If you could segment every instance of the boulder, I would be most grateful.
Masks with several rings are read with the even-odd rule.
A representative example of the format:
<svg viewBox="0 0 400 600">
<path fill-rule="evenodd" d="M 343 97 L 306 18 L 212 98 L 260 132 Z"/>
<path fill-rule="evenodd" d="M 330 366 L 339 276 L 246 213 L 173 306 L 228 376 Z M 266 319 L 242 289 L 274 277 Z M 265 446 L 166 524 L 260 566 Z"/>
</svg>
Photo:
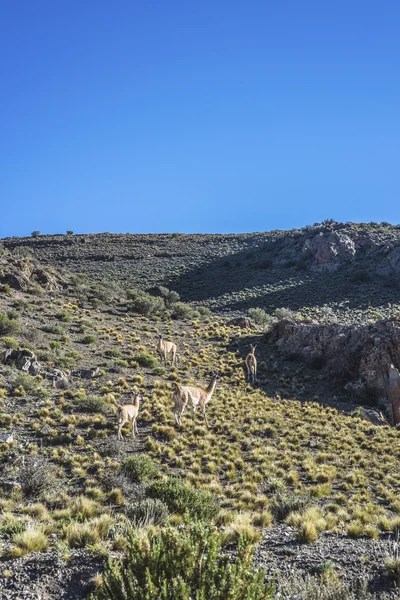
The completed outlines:
<svg viewBox="0 0 400 600">
<path fill-rule="evenodd" d="M 302 251 L 304 255 L 310 256 L 311 260 L 311 269 L 315 271 L 335 271 L 341 264 L 353 260 L 356 253 L 355 243 L 351 237 L 341 231 L 332 231 L 330 232 L 320 232 L 312 238 L 305 241 Z"/>
<path fill-rule="evenodd" d="M 400 422 L 400 375 L 395 365 L 400 366 L 400 326 L 389 320 L 383 320 L 371 325 L 342 325 L 337 323 L 325 324 L 298 324 L 287 320 L 276 323 L 266 335 L 268 341 L 274 343 L 283 354 L 296 354 L 311 365 L 316 365 L 339 386 L 343 386 L 359 402 L 374 403 L 387 414 L 389 422 L 396 425 Z"/>
<path fill-rule="evenodd" d="M 101 371 L 99 367 L 95 367 L 90 369 L 85 369 L 75 370 L 70 373 L 74 377 L 79 377 L 85 379 L 92 379 L 101 375 Z"/>
<path fill-rule="evenodd" d="M 15 366 L 19 369 L 23 371 L 32 375 L 36 375 L 41 373 L 40 365 L 37 361 L 35 354 L 31 351 L 27 349 L 18 348 L 18 350 L 10 349 L 6 350 L 3 355 L 3 363 L 8 365 Z"/>
<path fill-rule="evenodd" d="M 239 317 L 232 319 L 228 324 L 230 325 L 239 327 L 243 329 L 258 329 L 257 325 L 249 318 L 245 317 Z"/>
</svg>

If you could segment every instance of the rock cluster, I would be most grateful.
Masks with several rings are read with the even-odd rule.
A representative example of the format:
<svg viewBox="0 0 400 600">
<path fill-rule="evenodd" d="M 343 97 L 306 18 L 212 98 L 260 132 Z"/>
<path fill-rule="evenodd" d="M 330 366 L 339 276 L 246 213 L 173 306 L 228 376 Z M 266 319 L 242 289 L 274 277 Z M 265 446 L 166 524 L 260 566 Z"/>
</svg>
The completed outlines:
<svg viewBox="0 0 400 600">
<path fill-rule="evenodd" d="M 389 320 L 383 320 L 372 325 L 347 326 L 336 323 L 326 324 L 301 324 L 288 320 L 281 320 L 274 325 L 266 335 L 269 341 L 275 343 L 278 349 L 285 354 L 296 354 L 310 363 L 318 363 L 319 368 L 323 369 L 340 385 L 351 391 L 356 399 L 365 402 L 372 401 L 384 410 L 389 421 L 394 424 L 400 423 L 400 375 L 397 369 L 400 365 L 400 326 Z"/>
</svg>

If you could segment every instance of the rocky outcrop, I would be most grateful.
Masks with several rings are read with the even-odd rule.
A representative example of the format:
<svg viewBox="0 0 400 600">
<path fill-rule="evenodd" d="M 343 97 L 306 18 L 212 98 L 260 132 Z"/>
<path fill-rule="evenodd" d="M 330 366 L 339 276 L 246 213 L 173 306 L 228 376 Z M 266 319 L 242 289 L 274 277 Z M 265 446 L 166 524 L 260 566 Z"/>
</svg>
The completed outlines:
<svg viewBox="0 0 400 600">
<path fill-rule="evenodd" d="M 19 348 L 18 350 L 10 349 L 6 350 L 4 353 L 2 362 L 7 365 L 14 366 L 19 369 L 23 371 L 32 375 L 36 375 L 41 373 L 40 364 L 37 362 L 35 354 L 31 351 L 27 349 L 23 349 Z"/>
<path fill-rule="evenodd" d="M 29 258 L 16 258 L 8 254 L 0 257 L 0 284 L 8 285 L 13 289 L 21 291 L 29 291 L 34 286 L 40 286 L 51 292 L 59 291 L 66 286 L 66 282 L 59 273 L 52 268 L 43 268 Z"/>
<path fill-rule="evenodd" d="M 67 374 L 60 369 L 55 368 L 51 369 L 43 370 L 40 365 L 34 353 L 26 348 L 20 348 L 16 350 L 12 349 L 7 349 L 3 354 L 1 362 L 6 365 L 13 366 L 22 371 L 33 376 L 40 375 L 49 379 L 53 382 L 53 387 L 62 387 L 69 383 Z"/>
<path fill-rule="evenodd" d="M 355 243 L 350 236 L 340 231 L 331 231 L 333 232 L 323 233 L 321 232 L 314 237 L 305 241 L 303 248 L 303 254 L 308 255 L 311 259 L 310 265 L 312 270 L 319 271 L 327 270 L 332 271 L 336 270 L 339 266 L 346 262 L 352 261 L 356 253 Z"/>
<path fill-rule="evenodd" d="M 87 369 L 83 369 L 71 371 L 71 376 L 86 379 L 93 379 L 100 376 L 101 375 L 101 371 L 99 367 L 95 367 L 93 368 Z"/>
<path fill-rule="evenodd" d="M 400 423 L 400 378 L 396 366 L 400 366 L 400 326 L 389 320 L 379 321 L 373 325 L 347 326 L 336 324 L 299 324 L 287 320 L 276 323 L 266 335 L 268 340 L 274 343 L 281 352 L 288 355 L 296 354 L 311 365 L 324 370 L 338 385 L 343 386 L 357 399 L 362 402 L 373 402 L 386 411 L 388 419 L 394 424 Z"/>
</svg>

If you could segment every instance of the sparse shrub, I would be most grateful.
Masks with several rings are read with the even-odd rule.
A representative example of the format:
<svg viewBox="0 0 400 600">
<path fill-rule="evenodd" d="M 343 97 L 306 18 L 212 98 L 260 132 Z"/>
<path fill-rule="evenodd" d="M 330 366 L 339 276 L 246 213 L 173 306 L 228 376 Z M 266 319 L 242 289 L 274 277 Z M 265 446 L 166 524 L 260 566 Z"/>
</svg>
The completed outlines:
<svg viewBox="0 0 400 600">
<path fill-rule="evenodd" d="M 397 539 L 390 542 L 390 552 L 384 559 L 384 565 L 389 578 L 396 586 L 400 586 L 400 543 L 398 535 Z"/>
<path fill-rule="evenodd" d="M 164 523 L 168 517 L 168 508 L 165 503 L 158 499 L 147 498 L 129 506 L 127 510 L 127 516 L 135 527 L 144 527 L 152 524 L 157 525 Z"/>
<path fill-rule="evenodd" d="M 167 479 L 152 482 L 149 486 L 148 491 L 148 495 L 153 498 L 157 498 L 163 501 L 168 507 L 171 512 L 177 512 L 182 515 L 187 511 L 192 518 L 209 519 L 216 515 L 218 511 L 218 507 L 213 501 L 212 497 L 209 493 L 202 490 L 198 490 L 188 485 L 181 480 L 173 477 L 168 477 Z"/>
<path fill-rule="evenodd" d="M 24 457 L 24 462 L 18 473 L 18 480 L 21 486 L 24 497 L 36 497 L 51 488 L 54 483 L 54 469 L 46 458 L 36 455 L 31 455 Z"/>
<path fill-rule="evenodd" d="M 81 412 L 88 413 L 103 413 L 107 412 L 110 406 L 106 399 L 104 397 L 93 395 L 89 395 L 81 398 L 76 398 L 74 402 L 76 409 Z"/>
<path fill-rule="evenodd" d="M 110 358 L 119 358 L 121 357 L 121 353 L 119 350 L 115 349 L 109 349 L 105 351 L 105 356 L 106 356 Z"/>
<path fill-rule="evenodd" d="M 343 581 L 338 581 L 336 577 L 329 578 L 325 578 L 318 576 L 307 575 L 297 572 L 292 572 L 291 576 L 280 583 L 279 588 L 280 594 L 278 598 L 302 600 L 373 600 L 374 596 L 370 595 L 367 590 L 367 582 L 362 580 L 353 585 Z"/>
<path fill-rule="evenodd" d="M 278 308 L 274 310 L 274 315 L 277 319 L 284 320 L 282 319 L 289 320 L 293 320 L 295 316 L 295 313 L 291 310 L 287 308 L 283 307 L 282 308 Z"/>
<path fill-rule="evenodd" d="M 23 388 L 26 393 L 35 394 L 39 393 L 40 387 L 40 381 L 33 376 L 24 374 L 25 373 L 20 373 L 15 376 L 12 382 L 12 386 L 14 391 L 19 388 Z"/>
<path fill-rule="evenodd" d="M 261 327 L 265 327 L 269 325 L 274 321 L 273 317 L 272 317 L 262 309 L 257 307 L 258 308 L 250 308 L 248 312 L 249 312 L 249 317 L 253 320 L 255 324 Z"/>
<path fill-rule="evenodd" d="M 299 495 L 290 490 L 285 491 L 277 491 L 272 498 L 271 506 L 271 510 L 274 516 L 279 520 L 284 520 L 291 512 L 303 510 L 306 506 L 310 504 L 310 497 L 305 495 Z"/>
<path fill-rule="evenodd" d="M 191 318 L 193 314 L 193 310 L 191 306 L 182 302 L 176 302 L 173 306 L 171 316 L 174 319 L 178 319 L 182 320 L 186 319 Z"/>
<path fill-rule="evenodd" d="M 163 298 L 157 297 L 152 296 L 146 292 L 139 290 L 129 290 L 127 295 L 130 302 L 129 307 L 132 311 L 140 314 L 145 316 L 149 316 L 162 314 L 165 310 L 165 304 Z"/>
<path fill-rule="evenodd" d="M 158 367 L 158 362 L 155 356 L 148 354 L 150 353 L 144 352 L 142 352 L 134 356 L 134 359 L 140 366 L 150 368 L 154 368 Z"/>
<path fill-rule="evenodd" d="M 54 325 L 45 325 L 40 328 L 45 332 L 48 333 L 63 335 L 64 331 L 63 327 Z"/>
<path fill-rule="evenodd" d="M 198 308 L 197 306 L 197 311 L 200 315 L 202 317 L 208 317 L 212 316 L 213 313 L 212 312 L 208 307 L 200 306 Z"/>
<path fill-rule="evenodd" d="M 108 562 L 101 585 L 94 594 L 94 600 L 156 600 L 161 598 L 179 600 L 191 598 L 213 600 L 242 600 L 246 599 L 259 600 L 273 599 L 274 587 L 265 583 L 265 574 L 263 570 L 253 568 L 253 554 L 249 540 L 240 540 L 236 557 L 232 559 L 222 552 L 222 537 L 214 527 L 194 522 L 187 527 L 178 529 L 170 527 L 163 529 L 158 533 L 152 531 L 146 538 L 134 532 L 130 533 L 127 555 L 123 562 Z"/>
<path fill-rule="evenodd" d="M 0 312 L 0 336 L 10 335 L 14 335 L 18 333 L 20 329 L 20 325 L 16 319 L 11 317 L 4 313 Z"/>
<path fill-rule="evenodd" d="M 12 288 L 11 287 L 9 284 L 3 284 L 1 289 L 3 294 L 8 295 L 12 294 L 11 293 Z"/>
<path fill-rule="evenodd" d="M 15 557 L 23 556 L 32 552 L 38 552 L 47 551 L 49 544 L 49 539 L 41 529 L 31 527 L 20 533 L 15 534 L 12 541 L 13 541 L 14 546 L 11 550 L 12 555 Z"/>
<path fill-rule="evenodd" d="M 7 512 L 2 515 L 0 526 L 0 532 L 5 535 L 10 536 L 24 531 L 26 527 L 23 522 L 17 519 L 12 513 Z"/>
<path fill-rule="evenodd" d="M 123 468 L 124 473 L 128 476 L 131 481 L 136 482 L 146 481 L 154 479 L 160 475 L 158 467 L 151 458 L 151 457 L 145 454 L 133 454 L 124 461 Z"/>
<path fill-rule="evenodd" d="M 87 345 L 95 343 L 97 340 L 96 336 L 92 335 L 88 334 L 90 335 L 86 335 L 82 340 L 82 343 L 87 344 Z"/>
<path fill-rule="evenodd" d="M 12 337 L 4 337 L 3 336 L 2 341 L 6 348 L 10 348 L 15 350 L 18 349 L 19 345 L 19 341 Z"/>
</svg>

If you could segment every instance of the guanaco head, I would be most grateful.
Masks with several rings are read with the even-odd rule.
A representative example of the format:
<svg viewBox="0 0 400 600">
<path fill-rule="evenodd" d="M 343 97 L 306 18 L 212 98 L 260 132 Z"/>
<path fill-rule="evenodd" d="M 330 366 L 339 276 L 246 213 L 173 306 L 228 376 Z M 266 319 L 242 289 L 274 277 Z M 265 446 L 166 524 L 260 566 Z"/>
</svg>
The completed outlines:
<svg viewBox="0 0 400 600">
<path fill-rule="evenodd" d="M 257 346 L 257 344 L 250 344 L 251 353 L 254 354 L 255 350 Z"/>
<path fill-rule="evenodd" d="M 217 372 L 213 371 L 210 372 L 210 377 L 215 380 L 219 380 L 220 378 L 219 374 Z"/>
<path fill-rule="evenodd" d="M 140 393 L 138 392 L 132 392 L 132 403 L 136 406 L 138 406 L 142 400 L 142 397 Z"/>
</svg>

